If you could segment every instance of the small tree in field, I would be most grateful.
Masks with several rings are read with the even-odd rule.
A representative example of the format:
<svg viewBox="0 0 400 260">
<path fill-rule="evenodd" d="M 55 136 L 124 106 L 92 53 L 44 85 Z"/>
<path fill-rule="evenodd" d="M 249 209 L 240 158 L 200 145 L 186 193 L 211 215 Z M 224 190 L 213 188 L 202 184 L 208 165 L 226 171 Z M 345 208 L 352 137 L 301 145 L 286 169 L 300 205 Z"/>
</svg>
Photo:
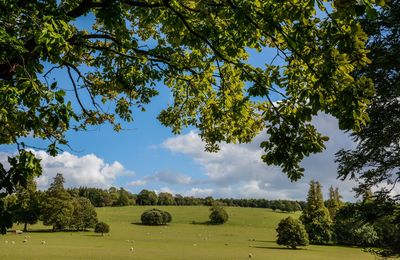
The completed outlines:
<svg viewBox="0 0 400 260">
<path fill-rule="evenodd" d="M 101 233 L 103 237 L 104 235 L 104 233 L 108 233 L 110 232 L 110 228 L 109 225 L 103 222 L 100 222 L 95 225 L 95 227 L 94 232 L 97 233 Z"/>
<path fill-rule="evenodd" d="M 219 206 L 214 206 L 210 208 L 211 213 L 209 217 L 210 219 L 210 223 L 213 224 L 223 224 L 227 221 L 229 217 L 227 213 L 223 207 Z"/>
<path fill-rule="evenodd" d="M 141 216 L 141 220 L 144 225 L 164 225 L 170 222 L 171 222 L 172 218 L 171 214 L 168 212 L 157 209 L 153 208 L 155 209 L 150 209 L 143 212 Z"/>
<path fill-rule="evenodd" d="M 308 235 L 303 225 L 300 221 L 289 216 L 289 217 L 281 220 L 276 230 L 278 234 L 277 244 L 282 245 L 296 249 L 297 246 L 306 246 L 309 244 Z"/>
</svg>

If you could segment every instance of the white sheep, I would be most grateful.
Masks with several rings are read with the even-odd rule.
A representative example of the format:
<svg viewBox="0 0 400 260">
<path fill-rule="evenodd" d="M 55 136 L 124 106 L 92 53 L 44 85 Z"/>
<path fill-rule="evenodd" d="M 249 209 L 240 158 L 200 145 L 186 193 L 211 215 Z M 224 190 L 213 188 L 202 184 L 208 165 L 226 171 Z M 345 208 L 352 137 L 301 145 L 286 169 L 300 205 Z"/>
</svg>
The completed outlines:
<svg viewBox="0 0 400 260">
<path fill-rule="evenodd" d="M 8 244 L 9 243 L 7 239 L 5 242 L 5 244 Z"/>
<path fill-rule="evenodd" d="M 21 242 L 26 243 L 29 241 L 26 239 L 25 239 Z"/>
<path fill-rule="evenodd" d="M 133 252 L 134 250 L 133 246 L 132 248 L 131 246 L 130 251 Z"/>
<path fill-rule="evenodd" d="M 47 242 L 43 240 L 42 242 L 41 240 L 41 244 L 45 245 L 46 243 Z"/>
<path fill-rule="evenodd" d="M 253 258 L 253 257 L 252 253 L 249 253 L 249 257 L 248 255 L 249 259 Z"/>
<path fill-rule="evenodd" d="M 11 241 L 12 244 L 15 244 L 15 241 Z"/>
</svg>

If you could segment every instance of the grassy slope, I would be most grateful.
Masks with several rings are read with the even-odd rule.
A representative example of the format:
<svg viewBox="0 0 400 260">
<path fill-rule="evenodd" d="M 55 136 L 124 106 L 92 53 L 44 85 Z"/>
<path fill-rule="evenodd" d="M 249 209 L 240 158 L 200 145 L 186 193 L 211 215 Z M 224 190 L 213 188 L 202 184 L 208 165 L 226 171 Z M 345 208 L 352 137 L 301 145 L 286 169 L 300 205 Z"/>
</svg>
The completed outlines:
<svg viewBox="0 0 400 260">
<path fill-rule="evenodd" d="M 231 219 L 223 226 L 192 225 L 193 220 L 198 222 L 207 221 L 209 212 L 207 207 L 157 207 L 166 210 L 172 214 L 173 222 L 167 226 L 151 227 L 132 224 L 139 221 L 140 215 L 147 207 L 136 207 L 98 208 L 99 220 L 110 224 L 111 230 L 111 235 L 102 237 L 92 232 L 60 232 L 56 233 L 38 232 L 21 235 L 8 234 L 0 237 L 0 259 L 124 259 L 128 258 L 138 259 L 247 259 L 250 252 L 254 259 L 350 259 L 375 259 L 371 255 L 364 253 L 358 248 L 354 248 L 331 246 L 311 246 L 301 250 L 292 250 L 278 246 L 275 242 L 275 229 L 280 219 L 289 215 L 284 213 L 277 213 L 264 209 L 238 208 L 226 208 Z M 38 231 L 44 227 L 40 225 L 31 226 L 32 231 Z M 27 243 L 22 243 L 25 235 L 30 235 Z M 46 241 L 45 245 L 40 244 L 42 240 Z M 132 246 L 134 248 L 133 252 L 129 251 Z M 10 243 L 15 240 L 15 244 Z M 9 243 L 5 243 L 6 239 Z"/>
</svg>

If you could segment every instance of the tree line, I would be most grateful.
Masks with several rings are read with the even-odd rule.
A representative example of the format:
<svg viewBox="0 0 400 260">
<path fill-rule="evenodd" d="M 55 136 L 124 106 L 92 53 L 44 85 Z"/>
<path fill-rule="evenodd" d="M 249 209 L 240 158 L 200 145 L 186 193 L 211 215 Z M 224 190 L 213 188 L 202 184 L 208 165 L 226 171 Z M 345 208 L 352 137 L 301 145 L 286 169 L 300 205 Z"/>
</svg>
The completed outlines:
<svg viewBox="0 0 400 260">
<path fill-rule="evenodd" d="M 202 198 L 190 196 L 183 196 L 179 194 L 174 195 L 168 192 L 161 192 L 158 194 L 154 191 L 144 189 L 137 194 L 132 193 L 122 188 L 117 188 L 113 187 L 106 189 L 83 187 L 78 187 L 76 188 L 70 188 L 66 190 L 72 197 L 84 197 L 90 200 L 95 207 L 116 206 L 141 205 L 153 205 L 166 206 L 170 205 L 183 206 L 209 206 L 218 205 L 236 207 L 269 208 L 273 210 L 277 210 L 289 212 L 300 211 L 305 207 L 305 201 L 280 200 L 254 199 L 216 198 L 209 196 Z"/>
</svg>

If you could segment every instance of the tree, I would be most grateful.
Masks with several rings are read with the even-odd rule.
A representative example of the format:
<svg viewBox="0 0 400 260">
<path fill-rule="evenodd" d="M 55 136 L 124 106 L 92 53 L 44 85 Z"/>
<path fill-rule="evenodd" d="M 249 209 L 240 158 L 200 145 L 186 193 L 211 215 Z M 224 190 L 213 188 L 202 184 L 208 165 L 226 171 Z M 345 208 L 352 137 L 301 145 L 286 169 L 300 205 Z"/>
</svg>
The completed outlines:
<svg viewBox="0 0 400 260">
<path fill-rule="evenodd" d="M 53 225 L 52 231 L 62 230 L 69 226 L 71 221 L 74 210 L 73 200 L 69 193 L 65 190 L 63 185 L 65 181 L 62 174 L 58 173 L 55 177 L 48 190 L 44 194 L 43 198 L 41 199 L 42 203 L 41 208 L 42 216 L 41 216 L 44 225 Z"/>
<path fill-rule="evenodd" d="M 398 59 L 398 51 L 400 47 L 400 0 L 392 0 L 388 2 L 389 8 L 383 8 L 376 19 L 362 19 L 363 28 L 369 33 L 369 46 L 371 51 L 370 55 L 372 63 L 367 66 L 360 72 L 374 80 L 375 94 L 370 105 L 367 110 L 371 121 L 359 131 L 352 134 L 353 138 L 357 143 L 357 147 L 353 150 L 341 150 L 336 154 L 337 162 L 339 162 L 339 175 L 342 179 L 349 178 L 358 180 L 359 184 L 357 191 L 360 194 L 370 190 L 374 185 L 383 185 L 387 184 L 390 189 L 400 181 L 399 177 L 400 137 L 400 69 Z"/>
<path fill-rule="evenodd" d="M 343 179 L 349 178 L 357 181 L 359 186 L 355 188 L 357 194 L 362 195 L 370 191 L 373 186 L 383 188 L 374 194 L 383 205 L 392 199 L 399 201 L 400 197 L 394 186 L 399 185 L 400 167 L 400 121 L 400 70 L 398 58 L 398 51 L 400 47 L 400 0 L 387 1 L 388 8 L 381 8 L 373 20 L 363 16 L 360 20 L 362 27 L 369 34 L 368 46 L 371 51 L 369 56 L 372 63 L 362 69 L 359 73 L 374 80 L 375 94 L 367 111 L 371 121 L 359 131 L 352 134 L 358 146 L 352 150 L 341 150 L 336 155 L 336 159 L 339 164 L 338 169 L 339 177 Z M 399 207 L 384 207 L 375 204 L 378 208 L 387 209 L 376 216 L 375 221 L 379 221 L 382 216 L 393 216 L 393 219 L 400 219 Z M 386 249 L 391 250 L 394 255 L 400 255 L 399 246 L 391 239 L 386 242 Z M 385 252 L 385 256 L 390 256 L 390 252 Z M 400 227 L 399 220 L 396 225 Z M 374 221 L 369 218 L 368 222 Z"/>
<path fill-rule="evenodd" d="M 337 212 L 343 204 L 341 200 L 342 197 L 341 196 L 339 193 L 338 188 L 335 189 L 331 186 L 329 189 L 329 198 L 326 202 L 326 206 L 329 212 L 330 216 L 332 220 L 334 219 Z"/>
<path fill-rule="evenodd" d="M 206 142 L 206 151 L 217 151 L 221 142 L 249 142 L 264 128 L 269 136 L 261 145 L 265 152 L 262 158 L 265 163 L 279 165 L 292 181 L 298 179 L 305 173 L 299 164 L 305 156 L 322 151 L 327 137 L 321 135 L 311 123 L 311 117 L 322 110 L 338 118 L 340 128 L 358 130 L 367 120 L 366 110 L 373 91 L 372 83 L 367 77 L 357 74 L 369 61 L 365 47 L 366 35 L 354 18 L 364 9 L 370 14 L 375 0 L 351 1 L 316 0 L 294 6 L 290 0 L 278 4 L 272 0 L 262 1 L 242 0 L 173 1 L 91 0 L 35 1 L 0 1 L 0 47 L 0 144 L 17 144 L 19 155 L 10 158 L 10 170 L 1 165 L 0 189 L 11 193 L 19 182 L 23 184 L 28 175 L 35 176 L 41 173 L 39 160 L 25 150 L 29 145 L 22 141 L 27 135 L 48 140 L 48 153 L 56 155 L 60 146 L 69 143 L 64 134 L 70 129 L 84 130 L 91 126 L 109 122 L 117 132 L 122 129 L 121 122 L 132 122 L 135 111 L 143 109 L 158 92 L 156 85 L 160 82 L 170 88 L 174 100 L 158 117 L 161 123 L 172 128 L 172 133 L 179 134 L 184 127 L 193 126 L 199 129 L 199 135 Z M 251 65 L 248 59 L 250 50 L 262 51 L 270 48 L 276 49 L 276 55 L 271 55 L 262 68 Z M 51 75 L 55 70 L 62 70 L 71 82 L 61 85 Z M 81 28 L 75 21 L 85 16 L 92 21 L 92 28 Z M 67 97 L 64 89 L 71 90 L 75 98 Z M 321 11 L 329 13 L 322 18 L 316 15 Z M 333 4 L 334 8 L 326 9 L 325 4 Z M 283 99 L 278 104 L 272 99 Z M 115 111 L 110 111 L 105 107 L 113 107 Z"/>
<path fill-rule="evenodd" d="M 125 206 L 129 205 L 129 199 L 128 194 L 122 187 L 119 192 L 119 196 L 117 201 L 116 204 L 118 206 Z"/>
<path fill-rule="evenodd" d="M 167 192 L 160 192 L 158 195 L 158 204 L 161 205 L 174 205 L 175 201 L 174 202 L 174 198 L 172 194 Z"/>
<path fill-rule="evenodd" d="M 209 217 L 210 221 L 210 223 L 216 225 L 223 224 L 228 221 L 229 216 L 228 215 L 228 214 L 224 208 L 220 206 L 212 206 L 210 209 L 211 212 Z"/>
<path fill-rule="evenodd" d="M 383 257 L 396 256 L 398 251 L 400 248 L 400 236 L 399 238 L 400 226 L 395 215 L 385 215 L 381 212 L 388 212 L 387 207 L 391 207 L 393 205 L 375 201 L 373 200 L 365 200 L 365 201 L 352 204 L 348 204 L 340 208 L 336 215 L 334 225 L 335 238 L 338 244 L 361 246 L 371 246 L 375 248 L 368 250 Z"/>
<path fill-rule="evenodd" d="M 307 206 L 304 210 L 300 218 L 304 225 L 309 237 L 310 243 L 315 244 L 327 244 L 331 240 L 332 236 L 332 222 L 329 215 L 329 211 L 327 209 L 324 204 L 320 183 L 312 180 L 310 183 L 310 188 L 308 193 L 307 202 Z"/>
<path fill-rule="evenodd" d="M 300 221 L 289 216 L 289 217 L 285 218 L 280 221 L 276 230 L 277 232 L 277 245 L 284 245 L 296 249 L 297 246 L 306 246 L 309 244 L 308 237 L 307 233 L 303 225 Z"/>
<path fill-rule="evenodd" d="M 137 204 L 140 205 L 156 205 L 158 200 L 157 194 L 153 191 L 148 191 L 150 190 L 143 189 L 137 196 Z"/>
<path fill-rule="evenodd" d="M 104 235 L 104 233 L 108 233 L 110 232 L 110 228 L 109 225 L 103 222 L 98 222 L 95 226 L 94 232 L 97 233 L 101 233 L 103 237 Z"/>
<path fill-rule="evenodd" d="M 154 209 L 150 209 L 143 212 L 141 216 L 141 222 L 145 225 L 164 225 L 172 221 L 172 217 L 170 213 L 168 212 L 153 208 Z"/>
<path fill-rule="evenodd" d="M 23 232 L 27 232 L 27 224 L 35 224 L 39 220 L 40 212 L 40 205 L 39 196 L 36 190 L 36 184 L 33 179 L 29 179 L 26 188 L 25 188 L 20 185 L 17 186 L 16 199 L 16 203 L 14 206 L 13 214 L 14 216 L 14 221 L 20 224 L 24 224 Z"/>
<path fill-rule="evenodd" d="M 89 199 L 81 197 L 77 198 L 76 197 L 73 201 L 74 211 L 73 211 L 71 220 L 69 224 L 69 227 L 73 229 L 79 230 L 83 230 L 89 228 L 94 228 L 97 222 L 98 222 L 97 215 L 97 214 L 94 207 L 90 201 Z"/>
</svg>

